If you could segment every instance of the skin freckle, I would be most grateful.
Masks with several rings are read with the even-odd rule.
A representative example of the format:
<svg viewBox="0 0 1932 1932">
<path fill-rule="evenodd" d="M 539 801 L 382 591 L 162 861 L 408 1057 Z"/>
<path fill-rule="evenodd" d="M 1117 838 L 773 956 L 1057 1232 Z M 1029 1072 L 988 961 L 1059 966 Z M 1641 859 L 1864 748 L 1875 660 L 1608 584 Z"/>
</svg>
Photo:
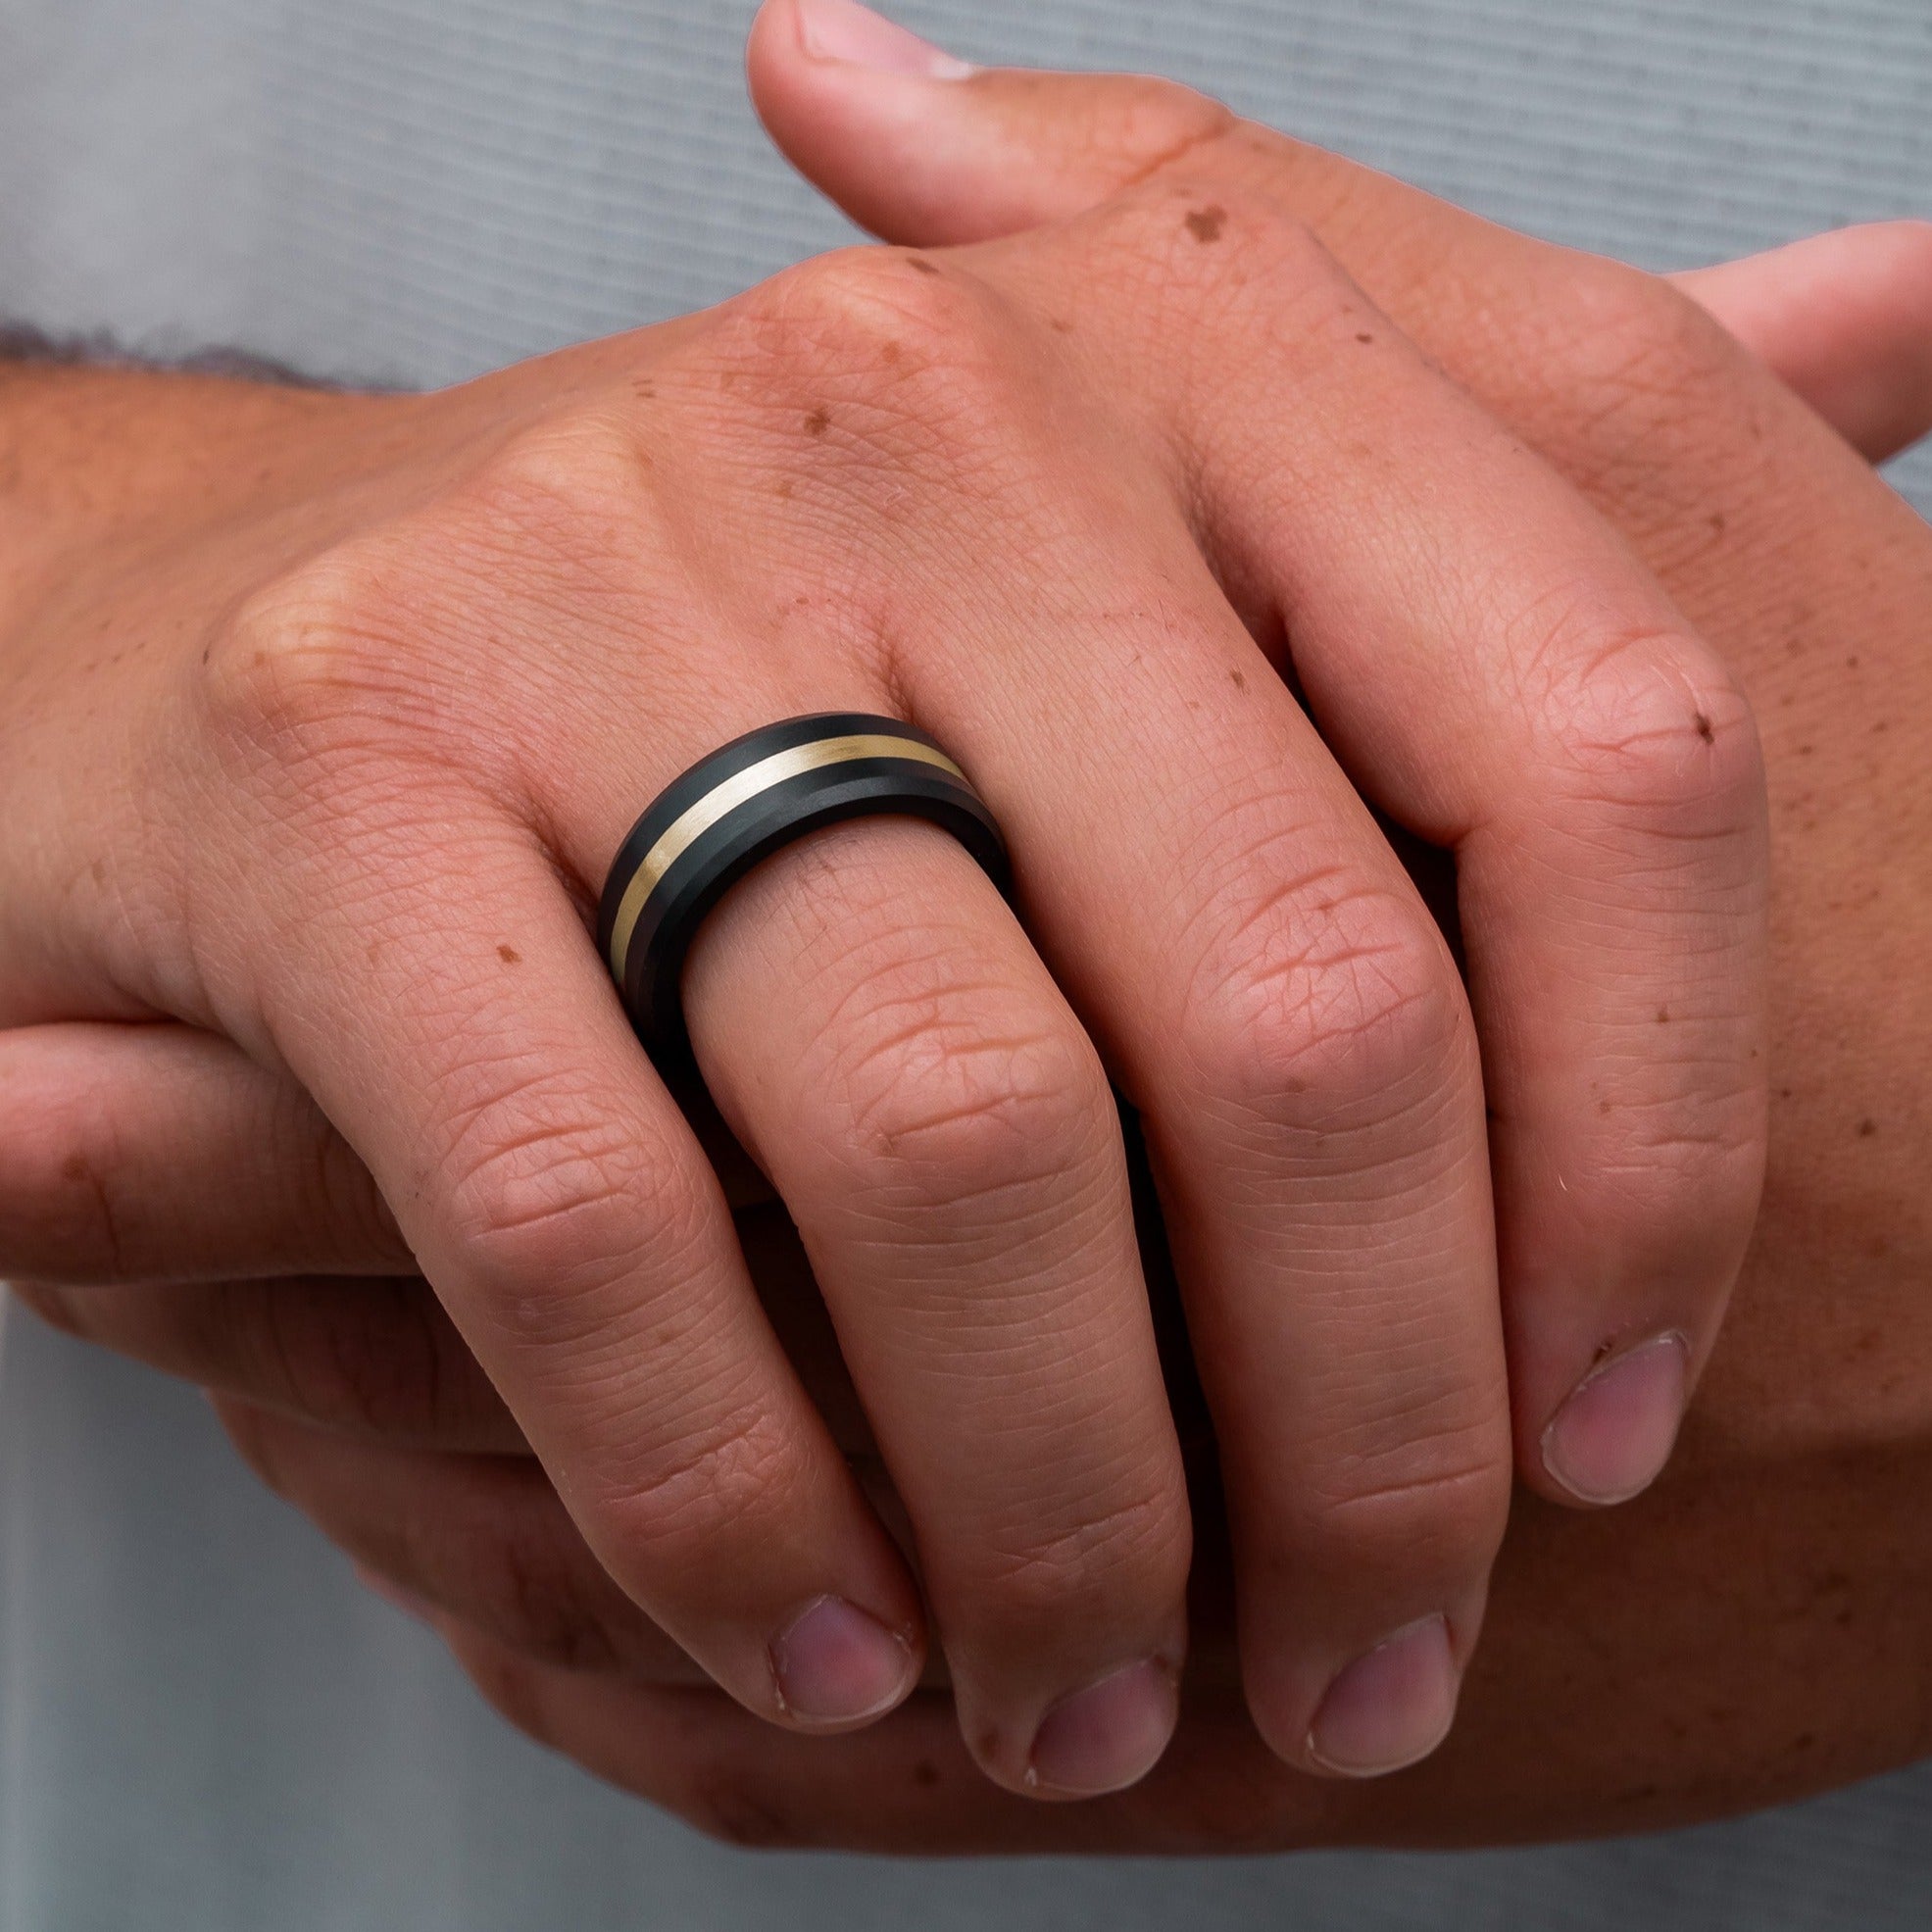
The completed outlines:
<svg viewBox="0 0 1932 1932">
<path fill-rule="evenodd" d="M 913 255 L 906 258 L 909 268 L 917 272 L 929 275 L 937 275 L 940 272 L 937 267 L 927 259 L 918 255 Z"/>
<path fill-rule="evenodd" d="M 1230 672 L 1231 681 L 1236 688 L 1245 690 L 1246 686 L 1245 674 L 1240 669 L 1235 669 Z"/>
<path fill-rule="evenodd" d="M 1869 1138 L 1875 1136 L 1877 1129 L 1875 1120 L 1868 1118 L 1859 1120 L 1857 1131 L 1859 1138 Z"/>
<path fill-rule="evenodd" d="M 828 409 L 820 405 L 808 414 L 804 419 L 804 426 L 808 434 L 816 437 L 823 435 L 828 427 L 830 420 Z"/>
<path fill-rule="evenodd" d="M 1225 211 L 1219 205 L 1212 205 L 1189 212 L 1185 218 L 1185 225 L 1199 243 L 1213 243 L 1220 237 L 1226 219 Z"/>
<path fill-rule="evenodd" d="M 500 944 L 497 948 L 498 957 L 506 965 L 516 965 L 520 963 L 522 957 L 514 948 L 507 944 Z"/>
<path fill-rule="evenodd" d="M 1708 715 L 1698 711 L 1694 716 L 1694 726 L 1700 738 L 1708 744 L 1714 743 L 1714 733 L 1711 721 Z"/>
<path fill-rule="evenodd" d="M 1657 1023 L 1661 1024 L 1669 1023 L 1670 1015 L 1667 1007 L 1660 1007 L 1657 1011 L 1656 1017 Z"/>
<path fill-rule="evenodd" d="M 1366 346 L 1372 345 L 1374 341 L 1373 333 L 1362 331 L 1356 334 L 1357 343 Z"/>
</svg>

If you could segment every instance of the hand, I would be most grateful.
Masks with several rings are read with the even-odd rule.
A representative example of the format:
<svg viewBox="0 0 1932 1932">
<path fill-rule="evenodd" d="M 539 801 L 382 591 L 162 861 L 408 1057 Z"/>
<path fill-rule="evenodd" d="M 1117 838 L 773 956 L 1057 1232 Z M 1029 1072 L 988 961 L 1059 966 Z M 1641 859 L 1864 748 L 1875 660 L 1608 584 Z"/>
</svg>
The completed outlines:
<svg viewBox="0 0 1932 1932">
<path fill-rule="evenodd" d="M 1324 1789 L 1267 1762 L 1211 1673 L 1199 1687 L 1173 1753 L 1142 1787 L 1050 1821 L 967 1781 L 931 1705 L 818 1752 L 758 1743 L 693 1694 L 623 1692 L 535 1666 L 461 1629 L 448 1632 L 485 1688 L 518 1722 L 600 1770 L 738 1837 L 917 1850 L 1229 1850 L 1357 1841 L 1446 1843 L 1650 1828 L 1838 1783 L 1932 1750 L 1924 1700 L 1926 1555 L 1915 1527 L 1932 1468 L 1932 1226 L 1921 1176 L 1932 1132 L 1920 1076 L 1932 1057 L 1932 1002 L 1921 966 L 1932 926 L 1923 857 L 1932 833 L 1932 669 L 1921 647 L 1932 605 L 1932 532 L 1789 399 L 1747 377 L 1667 302 L 1610 307 L 1595 270 L 1495 231 L 1329 157 L 1230 125 L 1182 157 L 1299 211 L 1427 347 L 1617 520 L 1731 658 L 1766 723 L 1777 846 L 1772 1034 L 1779 1110 L 1764 1212 L 1743 1291 L 1672 1478 L 1638 1510 L 1595 1521 L 1528 1507 L 1504 1556 L 1489 1638 L 1456 1741 L 1427 1766 L 1369 1790 Z M 873 226 L 905 239 L 973 235 L 1066 209 L 1185 139 L 1201 104 L 1157 83 L 989 74 L 957 88 L 903 74 L 887 82 L 790 57 L 771 28 L 753 76 L 781 140 Z M 1740 269 L 1692 279 L 1877 456 L 1924 429 L 1931 358 L 1896 327 L 1916 307 L 1921 346 L 1932 273 L 1927 231 L 1904 226 L 1877 237 L 1880 275 L 1846 304 L 1898 349 L 1862 371 L 1828 354 L 1823 313 L 1758 299 Z M 1858 259 L 1852 236 L 1820 239 L 1786 258 L 1801 281 Z"/>
<path fill-rule="evenodd" d="M 302 1090 L 211 1035 L 178 1026 L 78 1023 L 0 1031 L 0 1237 L 9 1255 L 91 1287 L 17 1283 L 22 1298 L 58 1325 L 236 1400 L 223 1406 L 232 1424 L 294 1470 L 313 1471 L 318 1519 L 378 1575 L 544 1660 L 646 1653 L 682 1682 L 699 1675 L 589 1559 L 539 1468 L 496 1460 L 529 1454 L 522 1433 L 423 1280 L 381 1272 L 408 1263 L 402 1238 L 369 1172 Z M 1875 462 L 1932 428 L 1932 249 L 1909 223 L 1839 231 L 1678 279 Z M 762 1298 L 843 1448 L 869 1455 L 869 1436 L 788 1228 L 768 1212 L 750 1208 L 738 1219 Z M 322 1433 L 265 1439 L 260 1408 Z M 454 1464 L 423 1450 L 492 1459 Z"/>
<path fill-rule="evenodd" d="M 970 1779 L 941 1702 L 921 1703 L 863 1738 L 795 1747 L 744 1726 L 705 1694 L 640 1690 L 533 1664 L 474 1630 L 443 1624 L 486 1686 L 520 1722 L 597 1767 L 734 1836 L 927 1849 L 1233 1849 L 1362 1838 L 1435 1841 L 1650 1826 L 1786 1796 L 1899 1761 L 1930 1744 L 1916 1701 L 1899 1692 L 1924 1672 L 1920 1539 L 1899 1535 L 1928 1477 L 1932 1337 L 1915 1282 L 1932 1254 L 1918 1181 L 1928 1133 L 1915 1076 L 1932 1043 L 1932 1005 L 1910 997 L 1932 919 L 1915 866 L 1932 831 L 1922 630 L 1932 589 L 1926 531 L 1790 409 L 1764 399 L 1740 421 L 1734 396 L 1686 381 L 1669 396 L 1677 437 L 1634 438 L 1626 417 L 1593 439 L 1587 410 L 1556 426 L 1623 486 L 1613 500 L 1709 605 L 1769 721 L 1783 859 L 1775 1045 L 1783 1070 L 1777 1158 L 1748 1288 L 1704 1394 L 1686 1466 L 1643 1511 L 1599 1523 L 1531 1510 L 1512 1537 L 1489 1647 L 1457 1746 L 1426 1770 L 1362 1794 L 1324 1792 L 1262 1759 L 1213 1670 L 1213 1606 L 1197 1640 L 1196 1693 L 1175 1753 L 1134 1794 L 1046 1819 Z M 1767 348 L 1799 351 L 1792 372 L 1827 409 L 1859 399 L 1847 425 L 1877 455 L 1923 427 L 1924 355 L 1895 324 L 1924 293 L 1922 236 L 1903 231 L 1822 239 L 1779 261 L 1697 278 L 1706 300 L 1740 299 L 1739 318 Z M 256 1417 L 245 1432 L 279 1479 L 322 1518 L 392 1515 L 397 1487 L 344 1482 L 345 1459 L 306 1432 Z M 1866 282 L 1839 280 L 1823 310 L 1762 300 L 1774 277 L 1820 262 L 1878 269 Z M 1364 220 L 1381 197 L 1394 227 L 1462 224 L 1386 183 L 1354 181 L 1347 201 Z M 1095 94 L 1038 101 L 1051 125 L 1095 124 L 1114 83 L 1068 83 Z M 1815 352 L 1834 338 L 1832 312 L 1879 329 L 1871 364 Z M 1504 290 L 1492 311 L 1557 332 Z M 1318 179 L 1337 163 L 1285 150 Z M 1127 98 L 1143 129 L 1159 91 Z M 992 76 L 979 89 L 996 111 L 1013 107 Z M 1696 522 L 1673 536 L 1664 512 L 1674 503 Z M 1051 171 L 1022 156 L 1025 178 L 1052 184 Z"/>
<path fill-rule="evenodd" d="M 1274 1747 L 1308 1768 L 1385 1769 L 1440 1736 L 1477 1625 L 1511 1466 L 1477 1042 L 1447 949 L 1348 782 L 1457 858 L 1492 1105 L 1521 1469 L 1550 1494 L 1612 1501 L 1660 1465 L 1743 1246 L 1761 1163 L 1761 800 L 1752 722 L 1727 675 L 1603 520 L 1423 358 L 1270 199 L 1233 173 L 1159 173 L 1082 217 L 946 258 L 859 252 L 808 267 L 719 311 L 426 399 L 308 397 L 90 372 L 16 379 L 9 406 L 39 525 L 21 531 L 4 626 L 14 860 L 0 928 L 0 1016 L 14 1023 L 173 1016 L 225 1038 L 313 1096 L 395 1207 L 400 1234 L 619 1586 L 751 1710 L 797 1724 L 862 1722 L 910 1687 L 923 1639 L 918 1594 L 754 1306 L 716 1176 L 631 1046 L 577 912 L 637 806 L 693 757 L 752 722 L 809 708 L 906 709 L 961 756 L 1009 827 L 1036 955 L 964 855 L 925 828 L 874 822 L 816 839 L 749 878 L 707 928 L 685 1000 L 712 1091 L 797 1221 L 911 1519 L 973 1752 L 1012 1789 L 1103 1790 L 1143 1770 L 1170 1725 L 1189 1533 L 1104 1065 L 1146 1119 L 1231 1500 L 1248 1702 Z M 1346 777 L 1258 650 L 1293 630 L 1300 678 Z M 50 445 L 82 481 L 63 503 Z"/>
<path fill-rule="evenodd" d="M 12 1087 L 58 1102 L 38 1149 L 76 1148 L 83 1177 L 25 1173 L 16 1149 L 10 1222 L 38 1221 L 39 1253 L 74 1263 L 76 1236 L 122 1232 L 118 1263 L 173 1274 L 225 1265 L 287 1265 L 363 1256 L 381 1214 L 364 1173 L 297 1094 L 204 1039 L 83 1028 L 9 1035 Z M 641 1675 L 677 1673 L 679 1653 L 637 1637 L 641 1620 L 585 1558 L 538 1477 L 520 1483 L 534 1505 L 505 1508 L 516 1464 L 388 1457 L 362 1467 L 355 1450 L 256 1418 L 244 1426 L 260 1454 L 266 1427 L 285 1481 L 355 1548 L 378 1548 L 393 1567 L 530 1649 L 617 1659 Z M 379 1286 L 359 1298 L 227 1287 L 47 1300 L 53 1311 L 171 1366 L 323 1416 L 467 1446 L 515 1448 L 520 1437 L 422 1291 Z M 1876 457 L 1922 428 L 1924 329 L 1913 325 L 1924 256 L 1909 230 L 1827 237 L 1761 262 L 1691 278 L 1698 294 L 1744 329 Z M 1016 1822 L 877 1803 L 877 1758 L 801 1808 L 797 1782 L 707 1716 L 701 1734 L 684 1726 L 684 1752 L 659 1753 L 665 1713 L 652 1706 L 657 1785 L 738 1793 L 754 1815 L 758 1789 L 783 1785 L 794 1831 L 927 1841 L 950 1819 L 963 1833 L 1013 1832 Z M 589 1755 L 611 1751 L 611 1718 L 633 1724 L 638 1713 L 522 1670 L 471 1632 L 463 1640 L 504 1697 Z M 167 1131 L 195 1119 L 252 1182 L 202 1226 Z M 1170 1836 L 1177 1794 L 1183 1827 L 1189 1795 L 1249 1774 L 1240 1746 L 1216 1745 L 1217 1756 L 1170 1768 L 1155 1798 Z M 1530 1595 L 1559 1575 L 1542 1529 L 1517 1572 Z M 1508 1816 L 1511 1781 L 1486 1775 L 1480 1784 L 1495 1816 Z M 1296 1828 L 1272 1796 L 1267 1832 L 1309 1831 L 1305 1792 Z M 1655 1713 L 1622 1706 L 1623 1728 L 1639 1737 Z M 107 1195 L 84 1180 L 106 1173 L 121 1211 L 109 1216 Z M 1255 1812 L 1223 1813 L 1223 1830 L 1245 1831 Z M 618 1775 L 640 1776 L 634 1738 Z M 530 1539 L 520 1529 L 548 1513 L 554 1528 Z M 863 1831 L 851 1819 L 856 1798 L 872 1807 Z M 1683 1807 L 1665 1780 L 1655 1803 Z M 1121 1820 L 1096 1823 L 1102 1841 Z"/>
</svg>

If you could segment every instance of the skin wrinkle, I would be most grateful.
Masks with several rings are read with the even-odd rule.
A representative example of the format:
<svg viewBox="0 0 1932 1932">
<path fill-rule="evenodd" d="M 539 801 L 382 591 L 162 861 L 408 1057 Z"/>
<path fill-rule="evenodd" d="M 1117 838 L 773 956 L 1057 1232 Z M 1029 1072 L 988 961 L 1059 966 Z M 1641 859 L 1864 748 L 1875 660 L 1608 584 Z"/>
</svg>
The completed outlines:
<svg viewBox="0 0 1932 1932">
<path fill-rule="evenodd" d="M 731 1524 L 734 1536 L 747 1536 L 756 1523 L 792 1526 L 798 1519 L 801 1488 L 807 1487 L 793 1442 L 758 1404 L 749 1413 L 727 1415 L 703 1433 L 664 1443 L 650 1458 L 618 1455 L 595 1472 L 575 1467 L 559 1480 L 567 1499 L 582 1503 L 594 1496 L 609 1530 L 597 1540 L 602 1555 L 626 1546 L 640 1552 L 687 1542 L 696 1556 L 722 1525 Z M 734 1586 L 721 1574 L 715 1589 L 702 1593 L 727 1600 Z"/>
<path fill-rule="evenodd" d="M 1053 1260 L 1036 1263 L 1065 1270 L 1075 1280 L 1083 1278 L 1074 1264 L 1092 1248 L 1115 1242 L 1109 1223 L 1114 1203 L 1110 1180 L 1098 1177 L 1076 1193 L 1057 1198 L 1008 1221 L 993 1216 L 949 1230 L 943 1243 L 932 1240 L 921 1228 L 930 1207 L 916 1192 L 896 1201 L 875 1190 L 856 1197 L 853 1205 L 838 1210 L 840 1239 L 857 1255 L 867 1254 L 891 1263 L 907 1286 L 922 1289 L 919 1305 L 925 1312 L 934 1309 L 933 1294 L 945 1277 L 976 1283 L 964 1306 L 983 1310 L 989 1274 L 996 1272 L 1001 1299 L 1023 1303 L 1036 1277 L 1025 1258 L 1045 1240 L 1054 1243 Z M 950 1266 L 908 1276 L 903 1273 L 919 1256 L 943 1254 L 955 1259 Z M 970 1206 L 1009 1191 L 1005 1188 L 954 1196 L 956 1205 Z M 1067 1229 L 1085 1227 L 1091 1231 L 1077 1246 L 1067 1245 Z M 1063 1279 L 1051 1291 L 1060 1297 L 1073 1293 L 1072 1280 Z M 801 1232 L 821 1237 L 824 1231 L 815 1219 Z"/>
<path fill-rule="evenodd" d="M 1394 998 L 1377 1007 L 1360 996 L 1352 974 L 1339 986 L 1333 973 L 1313 973 L 1300 963 L 1247 978 L 1241 989 L 1240 1006 L 1274 1005 L 1289 1018 L 1273 1022 L 1289 1049 L 1278 1067 L 1262 1067 L 1263 1085 L 1237 1097 L 1226 1096 L 1213 1070 L 1198 1071 L 1199 1043 L 1182 1043 L 1198 1065 L 1186 1086 L 1197 1106 L 1213 1111 L 1229 1109 L 1237 1122 L 1245 1114 L 1277 1130 L 1306 1124 L 1318 1130 L 1381 1136 L 1405 1124 L 1415 1107 L 1440 1092 L 1445 1106 L 1451 1093 L 1462 1087 L 1467 1065 L 1454 1037 L 1446 1046 L 1412 1050 L 1404 1035 L 1411 1016 L 1437 1002 L 1432 990 L 1397 990 Z M 1253 1022 L 1232 1026 L 1233 1038 L 1252 1037 L 1260 1028 Z M 1420 1086 L 1421 1094 L 1391 1112 L 1395 1096 Z"/>
<path fill-rule="evenodd" d="M 920 1177 L 935 1166 L 970 1176 L 963 1185 L 948 1185 L 945 1199 L 963 1207 L 1089 1164 L 1077 1158 L 1106 1161 L 1101 1115 L 1086 1107 L 1068 1108 L 1065 1084 L 1004 1080 L 976 1090 L 956 1054 L 943 1063 L 955 1090 L 941 1099 L 938 1081 L 897 1079 L 854 1115 L 851 1147 L 863 1172 L 896 1174 L 916 1199 L 932 1200 L 931 1185 Z M 907 1094 L 922 1090 L 931 1097 L 906 1113 Z M 921 1151 L 929 1142 L 938 1147 L 939 1159 Z"/>
<path fill-rule="evenodd" d="M 1484 1513 L 1494 1498 L 1499 1473 L 1492 1458 L 1407 1477 L 1374 1478 L 1362 1487 L 1332 1494 L 1310 1493 L 1307 1510 L 1320 1536 L 1346 1548 L 1358 1542 L 1379 1543 L 1387 1531 L 1376 1519 L 1387 1515 L 1412 1535 L 1413 1519 L 1465 1507 Z M 1465 1566 L 1465 1553 L 1453 1549 L 1447 1553 L 1451 1568 L 1458 1572 Z M 1466 1507 L 1459 1500 L 1466 1492 L 1473 1499 Z M 1500 1525 L 1494 1539 L 1501 1543 Z"/>
<path fill-rule="evenodd" d="M 673 1390 L 639 1377 L 634 1357 L 627 1361 L 607 1356 L 594 1359 L 581 1381 L 557 1375 L 552 1393 L 574 1395 L 581 1388 L 582 1440 L 563 1455 L 546 1456 L 546 1464 L 577 1501 L 622 1499 L 657 1484 L 668 1471 L 673 1479 L 697 1468 L 713 1449 L 761 1440 L 773 1466 L 797 1444 L 781 1427 L 755 1413 L 763 1395 L 759 1362 L 735 1360 L 729 1353 L 715 1348 L 691 1359 L 698 1367 Z M 549 1389 L 543 1377 L 532 1377 L 531 1396 L 539 1396 Z"/>
<path fill-rule="evenodd" d="M 1105 1611 L 1113 1607 L 1108 1602 L 1113 1571 L 1151 1562 L 1185 1572 L 1188 1549 L 1185 1513 L 1175 1511 L 1164 1488 L 1158 1485 L 1060 1530 L 1043 1533 L 1039 1526 L 1010 1543 L 996 1531 L 986 1538 L 979 1587 L 994 1593 L 991 1614 L 1025 1626 L 1043 1618 L 1058 1621 L 1086 1610 Z"/>
</svg>

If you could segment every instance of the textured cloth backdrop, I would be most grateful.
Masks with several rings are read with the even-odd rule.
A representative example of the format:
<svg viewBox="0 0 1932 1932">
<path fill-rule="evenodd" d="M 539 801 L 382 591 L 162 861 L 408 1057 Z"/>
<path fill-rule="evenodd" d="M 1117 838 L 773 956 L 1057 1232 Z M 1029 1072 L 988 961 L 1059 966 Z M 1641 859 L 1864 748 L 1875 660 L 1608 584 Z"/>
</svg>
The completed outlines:
<svg viewBox="0 0 1932 1932">
<path fill-rule="evenodd" d="M 353 1586 L 344 1563 L 240 1470 L 193 1395 L 15 1320 L 0 1370 L 0 1932 L 573 1932 L 902 1928 L 1346 1927 L 1350 1930 L 1919 1928 L 1932 1919 L 1932 1769 L 1764 1817 L 1649 1842 L 1454 1857 L 1338 1855 L 1217 1863 L 917 1863 L 740 1855 L 710 1846 L 516 1739 L 478 1705 L 427 1636 Z M 322 373 L 427 384 L 711 301 L 850 232 L 766 148 L 742 96 L 739 50 L 749 0 L 0 0 L 0 316 L 169 349 L 231 343 Z M 1707 261 L 1849 220 L 1932 211 L 1932 3 L 1911 0 L 902 0 L 900 17 L 972 58 L 1162 70 L 1511 223 L 1660 268 Z M 1932 503 L 1932 465 L 1907 465 L 1901 480 Z"/>
</svg>

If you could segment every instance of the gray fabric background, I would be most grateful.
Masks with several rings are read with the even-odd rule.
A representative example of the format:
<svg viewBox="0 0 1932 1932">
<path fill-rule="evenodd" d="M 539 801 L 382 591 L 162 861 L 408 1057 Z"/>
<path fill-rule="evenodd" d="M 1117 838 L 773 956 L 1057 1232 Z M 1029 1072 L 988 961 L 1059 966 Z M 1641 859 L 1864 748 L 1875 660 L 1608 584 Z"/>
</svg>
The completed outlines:
<svg viewBox="0 0 1932 1932">
<path fill-rule="evenodd" d="M 1932 1919 L 1931 1768 L 1780 1813 L 1658 1841 L 1456 1858 L 1345 1855 L 1221 1863 L 915 1863 L 733 1855 L 606 1791 L 509 1734 L 475 1703 L 425 1635 L 354 1588 L 344 1563 L 240 1472 L 194 1396 L 13 1319 L 0 1362 L 0 1932 L 582 1928 L 1030 1927 L 1612 1928 L 1920 1927 Z M 716 299 L 845 231 L 765 148 L 742 97 L 738 50 L 749 0 L 0 0 L 0 316 L 173 349 L 234 343 L 325 373 L 429 383 Z M 1522 227 L 1662 267 L 1717 258 L 1851 219 L 1932 211 L 1932 4 L 1908 0 L 904 0 L 899 16 L 974 58 L 1160 69 Z M 1920 505 L 1932 502 L 1932 463 L 1899 471 Z"/>
</svg>

